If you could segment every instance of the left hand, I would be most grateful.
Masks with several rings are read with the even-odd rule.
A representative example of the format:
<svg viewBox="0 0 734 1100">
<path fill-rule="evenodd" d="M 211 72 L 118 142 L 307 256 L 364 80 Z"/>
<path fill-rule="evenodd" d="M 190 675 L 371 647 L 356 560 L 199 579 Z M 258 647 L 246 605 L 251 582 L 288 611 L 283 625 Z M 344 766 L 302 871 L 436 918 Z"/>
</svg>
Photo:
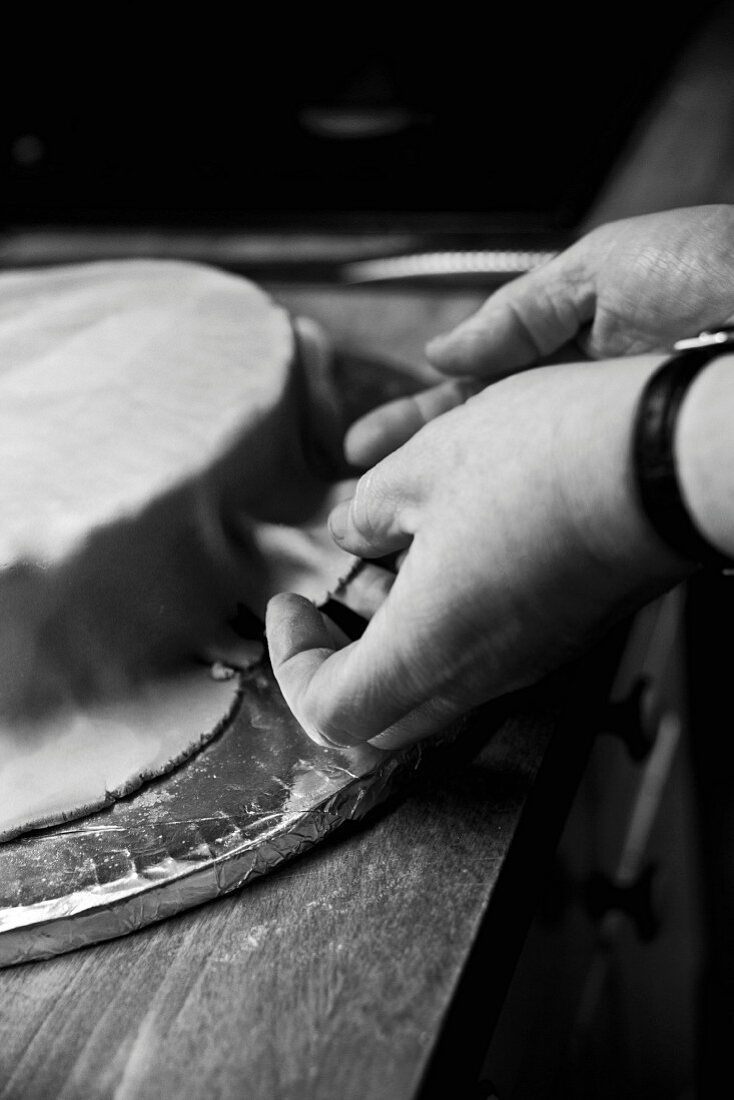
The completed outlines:
<svg viewBox="0 0 734 1100">
<path fill-rule="evenodd" d="M 575 342 L 577 346 L 564 359 L 579 358 L 579 349 L 594 360 L 667 349 L 677 339 L 734 319 L 734 204 L 712 204 L 642 215 L 598 226 L 545 264 L 503 285 L 470 317 L 453 330 L 431 342 L 425 351 L 429 360 L 448 380 L 411 396 L 389 402 L 354 421 L 343 441 L 347 458 L 354 466 L 369 467 L 406 441 L 422 425 L 499 378 L 526 367 L 558 359 Z"/>
</svg>

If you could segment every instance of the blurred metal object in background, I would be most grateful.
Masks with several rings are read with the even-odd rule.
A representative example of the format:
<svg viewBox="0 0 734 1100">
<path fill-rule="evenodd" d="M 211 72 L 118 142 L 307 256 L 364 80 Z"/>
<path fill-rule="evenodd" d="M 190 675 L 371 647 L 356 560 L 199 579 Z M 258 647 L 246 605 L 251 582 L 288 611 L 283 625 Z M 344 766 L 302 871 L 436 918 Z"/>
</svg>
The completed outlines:
<svg viewBox="0 0 734 1100">
<path fill-rule="evenodd" d="M 346 264 L 341 269 L 342 281 L 351 284 L 378 282 L 390 282 L 400 280 L 461 278 L 471 280 L 478 278 L 485 282 L 487 277 L 504 279 L 525 273 L 547 262 L 557 255 L 556 251 L 500 249 L 495 250 L 436 251 L 358 261 Z"/>
</svg>

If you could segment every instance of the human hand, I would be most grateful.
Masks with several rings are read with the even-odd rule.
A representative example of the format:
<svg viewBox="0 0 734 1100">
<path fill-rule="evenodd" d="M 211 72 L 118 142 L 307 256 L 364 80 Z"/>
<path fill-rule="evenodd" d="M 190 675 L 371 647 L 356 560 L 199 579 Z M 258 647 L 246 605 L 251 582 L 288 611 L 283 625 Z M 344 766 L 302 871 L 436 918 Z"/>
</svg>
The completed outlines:
<svg viewBox="0 0 734 1100">
<path fill-rule="evenodd" d="M 661 545 L 638 510 L 629 465 L 631 423 L 639 392 L 660 357 L 645 356 L 596 364 L 565 364 L 529 371 L 501 381 L 432 422 L 358 481 L 354 496 L 331 513 L 332 533 L 342 548 L 367 560 L 401 552 L 403 562 L 387 595 L 358 642 L 335 641 L 333 630 L 312 603 L 290 593 L 277 595 L 267 606 L 266 631 L 274 672 L 288 704 L 307 733 L 321 744 L 347 745 L 369 740 L 381 747 L 396 747 L 438 731 L 476 704 L 528 684 L 577 653 L 616 618 L 676 582 L 689 569 Z"/>
<path fill-rule="evenodd" d="M 405 441 L 427 421 L 453 407 L 490 382 L 552 355 L 573 341 L 589 357 L 598 359 L 665 349 L 678 339 L 727 322 L 734 318 L 734 205 L 707 205 L 633 217 L 597 227 L 546 264 L 500 287 L 476 312 L 452 331 L 431 342 L 425 352 L 431 364 L 451 379 L 414 396 L 389 403 L 355 422 L 344 440 L 347 457 L 356 466 L 369 467 Z"/>
</svg>

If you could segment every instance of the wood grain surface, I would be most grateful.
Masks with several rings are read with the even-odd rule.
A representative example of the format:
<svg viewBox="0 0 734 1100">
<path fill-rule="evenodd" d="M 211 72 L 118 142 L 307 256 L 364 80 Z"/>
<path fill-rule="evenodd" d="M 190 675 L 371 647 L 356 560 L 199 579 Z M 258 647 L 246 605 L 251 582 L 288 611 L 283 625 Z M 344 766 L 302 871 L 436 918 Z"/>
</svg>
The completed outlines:
<svg viewBox="0 0 734 1100">
<path fill-rule="evenodd" d="M 447 761 L 441 775 L 419 776 L 409 797 L 359 826 L 348 829 L 283 869 L 228 898 L 128 937 L 51 960 L 4 971 L 0 976 L 0 1095 L 4 1097 L 114 1098 L 204 1097 L 395 1098 L 413 1096 L 499 873 L 552 726 L 550 713 L 537 712 L 504 724 L 475 763 Z"/>
</svg>

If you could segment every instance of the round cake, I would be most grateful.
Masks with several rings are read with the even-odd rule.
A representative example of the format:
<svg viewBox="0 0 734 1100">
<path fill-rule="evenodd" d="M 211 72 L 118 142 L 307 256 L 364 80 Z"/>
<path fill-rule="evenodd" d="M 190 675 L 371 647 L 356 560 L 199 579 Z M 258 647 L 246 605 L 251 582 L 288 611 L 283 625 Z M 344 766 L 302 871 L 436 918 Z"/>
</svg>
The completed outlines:
<svg viewBox="0 0 734 1100">
<path fill-rule="evenodd" d="M 213 677 L 209 665 L 216 658 L 242 668 L 262 652 L 261 642 L 241 638 L 242 608 L 258 621 L 271 594 L 288 588 L 320 601 L 352 563 L 329 537 L 324 522 L 336 490 L 313 472 L 304 454 L 304 358 L 317 353 L 284 310 L 248 280 L 197 264 L 156 261 L 115 261 L 9 273 L 0 279 L 0 839 L 94 809 L 179 762 L 217 732 L 236 709 L 237 677 Z"/>
</svg>

